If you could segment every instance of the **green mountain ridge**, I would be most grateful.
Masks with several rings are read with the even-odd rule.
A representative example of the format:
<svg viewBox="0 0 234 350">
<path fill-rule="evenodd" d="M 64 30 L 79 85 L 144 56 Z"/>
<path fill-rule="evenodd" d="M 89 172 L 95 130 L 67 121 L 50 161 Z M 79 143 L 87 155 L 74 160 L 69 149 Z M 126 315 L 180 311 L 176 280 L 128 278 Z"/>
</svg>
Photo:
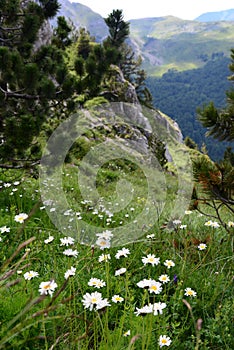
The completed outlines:
<svg viewBox="0 0 234 350">
<path fill-rule="evenodd" d="M 228 57 L 234 40 L 234 22 L 213 22 L 205 23 L 194 21 L 182 20 L 176 17 L 170 16 L 165 17 L 134 20 L 130 21 L 131 37 L 131 41 L 136 52 L 140 54 L 144 59 L 143 66 L 149 75 L 160 76 L 169 69 L 176 69 L 180 71 L 189 69 L 202 67 L 208 60 L 213 58 L 214 54 L 223 55 Z"/>
<path fill-rule="evenodd" d="M 197 20 L 202 22 L 217 21 L 234 21 L 234 9 L 230 9 L 230 10 L 219 11 L 215 12 L 211 12 L 205 13 L 201 15 L 194 20 Z"/>
<path fill-rule="evenodd" d="M 167 114 L 173 119 L 178 121 L 184 137 L 189 136 L 200 146 L 204 143 L 209 144 L 208 149 L 213 159 L 221 158 L 225 148 L 224 144 L 217 147 L 216 142 L 211 139 L 207 140 L 205 136 L 205 130 L 196 119 L 196 107 L 201 106 L 212 100 L 221 108 L 225 105 L 225 94 L 223 88 L 227 86 L 228 66 L 228 61 L 234 41 L 234 21 L 226 20 L 233 10 L 227 10 L 225 20 L 208 21 L 206 15 L 203 20 L 185 20 L 172 16 L 138 19 L 130 20 L 130 36 L 127 43 L 132 46 L 136 56 L 141 56 L 143 60 L 142 67 L 150 78 L 149 87 L 153 97 L 155 107 Z M 61 9 L 59 14 L 71 19 L 76 27 L 85 27 L 99 42 L 108 35 L 107 27 L 103 18 L 86 6 L 76 3 L 71 3 L 67 0 L 61 0 Z M 216 61 L 223 76 L 219 75 L 219 79 L 225 79 L 221 82 L 217 79 L 208 86 L 206 83 L 209 79 L 201 68 L 205 69 L 210 61 L 209 72 L 211 76 L 217 76 L 217 68 Z M 178 73 L 173 75 L 173 82 L 168 83 L 163 75 L 168 72 L 183 72 L 188 75 L 184 81 Z M 199 84 L 207 88 L 207 92 L 200 93 Z M 192 79 L 196 76 L 198 83 L 194 85 Z M 224 14 L 220 11 L 219 18 L 224 20 Z M 166 88 L 160 89 L 160 84 Z M 159 82 L 155 78 L 162 78 Z M 184 98 L 182 102 L 180 93 Z"/>
</svg>

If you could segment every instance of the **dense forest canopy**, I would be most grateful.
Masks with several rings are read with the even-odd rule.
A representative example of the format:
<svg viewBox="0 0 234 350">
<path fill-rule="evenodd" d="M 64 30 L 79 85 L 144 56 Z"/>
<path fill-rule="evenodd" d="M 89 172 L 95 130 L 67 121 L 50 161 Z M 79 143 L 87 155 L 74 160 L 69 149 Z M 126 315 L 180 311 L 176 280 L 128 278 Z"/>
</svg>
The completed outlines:
<svg viewBox="0 0 234 350">
<path fill-rule="evenodd" d="M 206 65 L 202 68 L 181 72 L 171 70 L 164 74 L 161 78 L 147 77 L 147 85 L 152 94 L 154 105 L 172 118 L 177 121 L 183 133 L 184 137 L 189 136 L 197 143 L 200 148 L 205 144 L 212 159 L 221 159 L 227 146 L 230 146 L 230 143 L 217 144 L 213 138 L 206 138 L 206 130 L 197 119 L 197 107 L 201 108 L 205 105 L 213 101 L 218 108 L 223 108 L 226 103 L 226 92 L 231 86 L 228 77 L 230 73 L 229 69 L 230 59 L 223 57 L 219 57 L 213 60 L 208 61 Z"/>
</svg>

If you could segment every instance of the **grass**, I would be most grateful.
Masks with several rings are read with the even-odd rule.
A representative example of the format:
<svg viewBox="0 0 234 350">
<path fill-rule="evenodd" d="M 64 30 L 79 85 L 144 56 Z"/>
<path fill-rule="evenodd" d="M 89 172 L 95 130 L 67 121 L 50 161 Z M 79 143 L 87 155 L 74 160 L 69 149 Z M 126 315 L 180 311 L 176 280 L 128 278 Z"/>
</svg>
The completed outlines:
<svg viewBox="0 0 234 350">
<path fill-rule="evenodd" d="M 77 167 L 68 165 L 63 168 L 63 189 L 70 209 L 60 215 L 60 219 L 65 228 L 60 232 L 50 219 L 49 214 L 59 210 L 51 202 L 41 203 L 39 181 L 23 173 L 8 172 L 1 173 L 1 187 L 0 198 L 1 208 L 0 225 L 1 229 L 0 256 L 1 263 L 0 292 L 0 349 L 97 349 L 106 350 L 137 349 L 154 350 L 160 348 L 159 337 L 165 335 L 170 349 L 179 350 L 234 349 L 233 312 L 233 227 L 227 232 L 221 225 L 216 228 L 204 224 L 209 220 L 209 216 L 202 216 L 196 211 L 187 211 L 182 218 L 175 217 L 168 223 L 177 187 L 175 177 L 165 174 L 167 186 L 166 203 L 157 219 L 151 222 L 146 215 L 145 225 L 141 225 L 141 235 L 137 227 L 139 217 L 147 201 L 146 184 L 143 172 L 130 163 L 116 160 L 105 164 L 98 173 L 96 186 L 100 197 L 96 207 L 82 197 L 82 192 L 77 185 Z M 97 242 L 98 235 L 108 235 L 108 231 L 121 234 L 121 231 L 130 235 L 122 240 L 124 244 L 112 237 L 104 243 L 119 242 L 108 248 L 100 249 Z M 98 303 L 90 304 L 94 309 L 86 308 L 82 300 L 95 292 L 101 293 L 103 304 L 96 310 Z M 149 284 L 143 289 L 136 284 L 145 279 L 156 285 L 161 275 L 167 275 L 170 281 L 162 283 L 157 293 L 157 288 L 150 291 Z M 50 295 L 39 294 L 40 283 L 52 281 L 57 285 Z M 145 313 L 144 306 L 161 302 L 167 305 L 160 312 Z M 26 213 L 29 217 L 21 223 L 15 221 L 15 214 Z M 102 287 L 96 289 L 90 278 L 100 279 Z M 38 276 L 27 280 L 25 273 L 31 271 L 37 272 Z M 222 215 L 222 220 L 227 223 L 232 219 L 225 211 Z M 195 296 L 185 296 L 185 288 L 191 288 Z M 72 249 L 73 254 L 77 250 L 77 255 L 63 255 L 66 249 Z M 130 181 L 134 190 L 131 195 L 126 193 Z M 170 268 L 165 264 L 166 260 L 172 260 L 175 265 Z M 116 303 L 112 299 L 114 295 L 119 295 L 121 301 Z M 206 243 L 206 248 L 200 251 L 198 247 L 200 243 Z M 127 188 L 122 182 L 119 190 L 117 182 L 125 179 Z M 63 242 L 63 237 L 72 237 Z M 111 204 L 112 212 L 106 207 Z M 66 272 L 71 275 L 65 279 Z"/>
</svg>

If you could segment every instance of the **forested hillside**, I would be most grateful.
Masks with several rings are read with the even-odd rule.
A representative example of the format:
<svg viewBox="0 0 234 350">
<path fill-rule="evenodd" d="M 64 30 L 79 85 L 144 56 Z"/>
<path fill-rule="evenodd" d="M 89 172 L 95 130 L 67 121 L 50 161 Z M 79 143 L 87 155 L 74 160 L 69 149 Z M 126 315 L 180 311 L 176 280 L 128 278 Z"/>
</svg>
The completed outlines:
<svg viewBox="0 0 234 350">
<path fill-rule="evenodd" d="M 164 74 L 161 78 L 151 77 L 147 77 L 147 84 L 152 94 L 154 106 L 162 111 L 178 122 L 183 133 L 184 137 L 189 136 L 201 147 L 203 143 L 206 144 L 209 154 L 214 159 L 218 159 L 222 158 L 225 149 L 229 143 L 218 144 L 212 139 L 205 137 L 206 130 L 200 123 L 197 118 L 197 108 L 202 107 L 212 101 L 220 108 L 224 107 L 226 103 L 226 96 L 225 92 L 230 88 L 230 81 L 227 79 L 230 74 L 229 67 L 230 59 L 223 57 L 218 57 L 215 59 L 211 60 L 202 68 L 179 72 L 175 70 L 171 70 Z"/>
</svg>

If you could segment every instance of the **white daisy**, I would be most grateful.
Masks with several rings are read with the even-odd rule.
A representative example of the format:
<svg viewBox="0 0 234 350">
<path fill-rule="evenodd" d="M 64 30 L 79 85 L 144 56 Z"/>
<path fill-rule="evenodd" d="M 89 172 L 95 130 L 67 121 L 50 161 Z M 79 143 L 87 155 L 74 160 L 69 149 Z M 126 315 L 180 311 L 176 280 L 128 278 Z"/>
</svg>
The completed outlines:
<svg viewBox="0 0 234 350">
<path fill-rule="evenodd" d="M 99 303 L 101 302 L 102 298 L 102 294 L 98 292 L 94 292 L 92 293 L 86 293 L 83 297 L 82 302 L 85 308 L 89 308 L 90 311 L 92 311 L 94 307 L 95 306 Z"/>
<path fill-rule="evenodd" d="M 149 292 L 152 293 L 156 294 L 160 294 L 162 290 L 162 285 L 161 283 L 156 281 L 152 281 L 149 286 Z"/>
<path fill-rule="evenodd" d="M 39 291 L 41 295 L 45 295 L 49 294 L 51 297 L 54 291 L 57 287 L 57 283 L 54 282 L 54 280 L 51 281 L 43 282 L 40 283 L 39 287 Z"/>
<path fill-rule="evenodd" d="M 118 295 L 114 295 L 112 298 L 112 300 L 114 303 L 118 303 L 119 302 L 120 303 L 124 301 L 124 298 Z"/>
<path fill-rule="evenodd" d="M 105 240 L 110 240 L 113 236 L 112 232 L 108 230 L 107 230 L 105 231 L 104 231 L 101 233 L 96 234 L 97 237 L 107 239 Z"/>
<path fill-rule="evenodd" d="M 128 248 L 123 248 L 119 250 L 118 250 L 115 256 L 116 258 L 117 259 L 118 259 L 123 256 L 126 257 L 130 254 L 130 252 Z"/>
<path fill-rule="evenodd" d="M 24 275 L 25 280 L 30 280 L 35 277 L 38 277 L 39 276 L 38 272 L 33 271 L 28 271 L 30 272 L 26 272 Z"/>
<path fill-rule="evenodd" d="M 181 220 L 177 219 L 172 221 L 174 225 L 180 225 L 181 224 Z"/>
<path fill-rule="evenodd" d="M 96 311 L 97 310 L 101 309 L 107 306 L 110 306 L 110 304 L 107 299 L 106 297 L 105 299 L 103 299 L 97 303 L 96 307 Z"/>
<path fill-rule="evenodd" d="M 77 250 L 67 249 L 62 253 L 67 256 L 72 256 L 77 257 L 78 253 L 79 254 Z"/>
<path fill-rule="evenodd" d="M 168 283 L 170 280 L 169 276 L 165 274 L 164 274 L 160 276 L 159 277 L 159 281 L 163 283 L 164 285 L 164 283 Z"/>
<path fill-rule="evenodd" d="M 169 270 L 170 268 L 175 266 L 175 263 L 171 260 L 166 260 L 164 263 L 165 267 L 166 266 Z"/>
<path fill-rule="evenodd" d="M 145 237 L 148 239 L 153 239 L 155 236 L 155 234 L 150 234 Z"/>
<path fill-rule="evenodd" d="M 129 329 L 128 331 L 124 332 L 123 335 L 125 337 L 130 336 L 131 332 Z"/>
<path fill-rule="evenodd" d="M 147 305 L 146 305 L 141 308 L 136 308 L 137 311 L 133 312 L 137 315 L 135 316 L 139 316 L 141 314 L 148 314 L 153 312 L 153 305 L 151 304 Z"/>
<path fill-rule="evenodd" d="M 159 340 L 159 346 L 161 347 L 165 346 L 169 346 L 171 344 L 171 340 L 169 336 L 168 338 L 166 335 L 160 335 Z"/>
<path fill-rule="evenodd" d="M 2 226 L 1 228 L 0 226 L 0 233 L 5 233 L 5 232 L 9 233 L 10 232 L 10 228 L 6 226 Z"/>
<path fill-rule="evenodd" d="M 110 240 L 100 237 L 99 237 L 96 242 L 97 246 L 98 245 L 101 250 L 105 249 L 106 248 L 110 248 L 111 244 Z"/>
<path fill-rule="evenodd" d="M 115 271 L 115 276 L 118 276 L 124 274 L 126 272 L 126 268 L 121 268 Z"/>
<path fill-rule="evenodd" d="M 100 288 L 101 288 L 106 285 L 105 281 L 95 278 L 91 278 L 88 283 L 89 286 L 95 287 L 99 289 Z"/>
<path fill-rule="evenodd" d="M 19 223 L 23 223 L 28 217 L 29 216 L 25 213 L 21 213 L 17 215 L 15 215 L 14 220 Z"/>
<path fill-rule="evenodd" d="M 67 279 L 71 276 L 74 276 L 76 271 L 76 268 L 75 268 L 71 266 L 71 268 L 66 271 L 64 275 L 65 279 Z"/>
<path fill-rule="evenodd" d="M 149 287 L 152 282 L 154 282 L 154 280 L 150 279 L 144 279 L 140 281 L 137 283 L 137 286 L 140 288 L 144 288 Z"/>
<path fill-rule="evenodd" d="M 185 296 L 196 297 L 197 293 L 189 287 L 188 286 L 185 290 L 184 296 L 185 294 Z"/>
<path fill-rule="evenodd" d="M 205 250 L 207 247 L 208 246 L 204 243 L 200 243 L 198 246 L 198 249 L 201 250 Z"/>
<path fill-rule="evenodd" d="M 162 311 L 165 307 L 166 309 L 166 303 L 158 302 L 156 303 L 154 303 L 153 306 L 153 311 L 154 315 L 162 314 L 164 312 Z"/>
<path fill-rule="evenodd" d="M 70 237 L 63 237 L 65 238 L 60 238 L 60 242 L 61 242 L 60 246 L 65 246 L 63 245 L 67 246 L 75 244 L 74 243 L 74 238 Z"/>
<path fill-rule="evenodd" d="M 160 258 L 156 258 L 154 254 L 148 254 L 147 256 L 142 258 L 142 261 L 144 265 L 149 264 L 153 265 L 151 266 L 158 265 L 160 262 Z"/>
<path fill-rule="evenodd" d="M 106 262 L 111 259 L 111 258 L 110 254 L 103 254 L 99 256 L 98 261 L 101 262 L 105 261 Z"/>
<path fill-rule="evenodd" d="M 47 244 L 51 243 L 54 239 L 54 237 L 53 236 L 49 236 L 48 238 L 44 240 L 44 243 Z"/>
</svg>

